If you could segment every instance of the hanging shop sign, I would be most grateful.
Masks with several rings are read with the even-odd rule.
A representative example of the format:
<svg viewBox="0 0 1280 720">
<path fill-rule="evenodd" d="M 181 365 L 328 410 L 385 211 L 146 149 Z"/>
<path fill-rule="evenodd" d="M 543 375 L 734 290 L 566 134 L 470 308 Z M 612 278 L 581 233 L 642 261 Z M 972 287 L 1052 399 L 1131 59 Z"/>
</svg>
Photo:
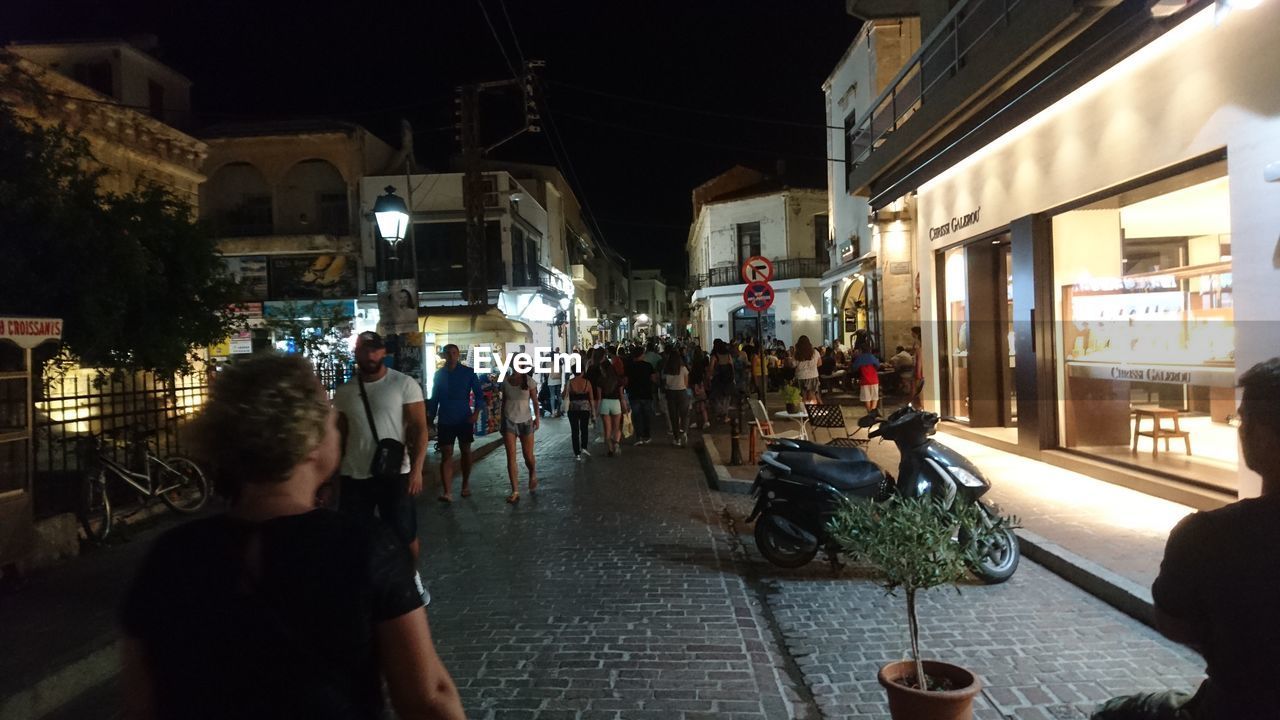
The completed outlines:
<svg viewBox="0 0 1280 720">
<path fill-rule="evenodd" d="M 946 236 L 952 233 L 979 223 L 980 207 L 970 212 L 959 216 L 953 217 L 949 222 L 936 226 L 929 227 L 929 239 L 932 241 Z"/>
</svg>

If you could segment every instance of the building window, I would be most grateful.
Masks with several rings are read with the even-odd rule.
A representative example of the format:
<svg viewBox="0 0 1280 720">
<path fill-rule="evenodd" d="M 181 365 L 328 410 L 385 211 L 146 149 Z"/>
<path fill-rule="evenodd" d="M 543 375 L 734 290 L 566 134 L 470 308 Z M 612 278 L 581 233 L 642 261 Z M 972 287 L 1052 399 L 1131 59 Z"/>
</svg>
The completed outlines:
<svg viewBox="0 0 1280 720">
<path fill-rule="evenodd" d="M 761 254 L 761 234 L 759 221 L 749 223 L 741 223 L 736 226 L 738 246 L 738 266 L 742 265 L 751 257 Z"/>
<path fill-rule="evenodd" d="M 319 228 L 322 233 L 337 235 L 347 235 L 349 230 L 349 224 L 347 198 L 346 193 L 318 193 L 317 198 L 317 209 Z"/>
<path fill-rule="evenodd" d="M 856 131 L 856 111 L 851 111 L 846 117 L 844 121 L 844 157 L 847 165 L 851 165 L 856 159 L 855 153 L 857 145 L 855 141 Z"/>
<path fill-rule="evenodd" d="M 148 105 L 150 115 L 154 118 L 163 121 L 165 117 L 165 98 L 164 87 L 160 84 L 153 80 L 148 80 Z"/>
<path fill-rule="evenodd" d="M 815 252 L 814 257 L 818 259 L 827 259 L 829 256 L 830 237 L 829 236 L 829 222 L 828 215 L 824 214 L 819 214 L 814 216 L 814 244 Z"/>
<path fill-rule="evenodd" d="M 82 84 L 104 95 L 115 97 L 113 74 L 113 69 L 109 61 L 104 61 L 80 63 L 75 64 L 73 68 L 73 79 Z"/>
<path fill-rule="evenodd" d="M 649 301 L 646 299 L 638 299 L 636 302 L 636 308 L 638 313 L 643 313 L 647 314 L 649 311 Z"/>
<path fill-rule="evenodd" d="M 225 235 L 233 237 L 268 235 L 273 232 L 272 200 L 271 194 L 244 194 L 239 205 L 228 210 L 223 214 L 220 224 Z"/>
<path fill-rule="evenodd" d="M 1055 301 L 1062 313 L 1057 329 L 1060 444 L 1074 451 L 1235 492 L 1238 473 L 1237 434 L 1229 422 L 1236 412 L 1234 299 L 1232 281 L 1230 196 L 1225 159 L 1176 176 L 1162 178 L 1052 218 Z"/>
</svg>

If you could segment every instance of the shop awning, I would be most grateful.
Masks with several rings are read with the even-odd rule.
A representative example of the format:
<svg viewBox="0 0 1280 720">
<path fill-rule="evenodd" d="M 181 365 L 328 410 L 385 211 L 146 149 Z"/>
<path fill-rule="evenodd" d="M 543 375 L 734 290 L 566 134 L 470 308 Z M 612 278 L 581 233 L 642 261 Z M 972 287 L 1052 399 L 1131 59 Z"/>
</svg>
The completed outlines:
<svg viewBox="0 0 1280 720">
<path fill-rule="evenodd" d="M 458 345 L 462 351 L 474 344 L 532 342 L 532 333 L 528 325 L 508 318 L 495 308 L 473 308 L 460 306 L 439 308 L 422 308 L 419 320 L 420 332 L 437 334 L 436 345 L 452 343 Z"/>
</svg>

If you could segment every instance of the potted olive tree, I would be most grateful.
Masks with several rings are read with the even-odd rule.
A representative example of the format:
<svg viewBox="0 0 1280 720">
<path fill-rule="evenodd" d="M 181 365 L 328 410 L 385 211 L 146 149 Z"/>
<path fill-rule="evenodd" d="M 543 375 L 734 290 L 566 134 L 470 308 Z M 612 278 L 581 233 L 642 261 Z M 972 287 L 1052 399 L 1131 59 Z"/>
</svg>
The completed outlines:
<svg viewBox="0 0 1280 720">
<path fill-rule="evenodd" d="M 801 391 L 797 386 L 791 383 L 787 383 L 781 387 L 781 396 L 785 405 L 786 412 L 791 413 L 799 412 L 801 400 Z"/>
<path fill-rule="evenodd" d="M 934 498 L 909 499 L 897 496 L 884 503 L 849 502 L 831 519 L 831 536 L 853 560 L 871 564 L 879 572 L 883 586 L 891 595 L 900 589 L 905 593 L 912 660 L 889 663 L 880 669 L 878 679 L 887 692 L 891 716 L 896 719 L 925 718 L 932 720 L 970 720 L 973 700 L 982 687 L 977 675 L 959 666 L 921 659 L 916 597 L 920 591 L 957 582 L 967 577 L 968 567 L 991 533 L 1015 526 L 1017 520 L 997 515 L 993 521 L 975 504 L 945 508 Z M 956 537 L 967 538 L 963 544 Z"/>
</svg>

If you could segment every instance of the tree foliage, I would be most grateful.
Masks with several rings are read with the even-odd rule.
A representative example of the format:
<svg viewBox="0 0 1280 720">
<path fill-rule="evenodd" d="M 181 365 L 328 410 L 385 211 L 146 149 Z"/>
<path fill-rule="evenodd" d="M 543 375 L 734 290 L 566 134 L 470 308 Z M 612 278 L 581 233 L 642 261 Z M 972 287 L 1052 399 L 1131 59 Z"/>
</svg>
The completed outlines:
<svg viewBox="0 0 1280 720">
<path fill-rule="evenodd" d="M 59 126 L 45 126 L 20 118 L 10 106 L 0 105 L 0 313 L 63 318 L 64 346 L 82 365 L 123 370 L 154 370 L 165 374 L 188 367 L 193 346 L 206 346 L 227 336 L 236 322 L 225 311 L 234 299 L 235 283 L 226 272 L 209 229 L 192 218 L 192 207 L 163 188 L 149 185 L 125 194 L 102 192 L 98 183 L 104 171 L 92 160 L 86 140 Z"/>
</svg>

